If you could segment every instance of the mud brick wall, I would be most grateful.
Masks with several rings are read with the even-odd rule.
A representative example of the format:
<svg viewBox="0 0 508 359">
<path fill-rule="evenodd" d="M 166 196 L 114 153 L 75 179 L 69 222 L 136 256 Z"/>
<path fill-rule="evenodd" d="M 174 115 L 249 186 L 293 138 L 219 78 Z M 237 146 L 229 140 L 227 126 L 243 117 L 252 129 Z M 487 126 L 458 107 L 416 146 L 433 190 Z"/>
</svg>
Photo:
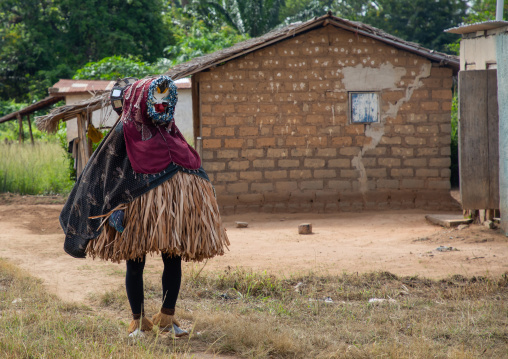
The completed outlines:
<svg viewBox="0 0 508 359">
<path fill-rule="evenodd" d="M 424 58 L 371 39 L 333 27 L 327 26 L 288 39 L 195 75 L 199 87 L 200 133 L 203 139 L 203 165 L 215 186 L 221 208 L 224 212 L 250 210 L 277 211 L 346 211 L 368 209 L 409 208 L 446 208 L 450 207 L 450 115 L 452 96 L 452 70 L 432 63 Z M 380 95 L 380 124 L 350 124 L 348 120 L 348 91 L 377 91 Z"/>
</svg>

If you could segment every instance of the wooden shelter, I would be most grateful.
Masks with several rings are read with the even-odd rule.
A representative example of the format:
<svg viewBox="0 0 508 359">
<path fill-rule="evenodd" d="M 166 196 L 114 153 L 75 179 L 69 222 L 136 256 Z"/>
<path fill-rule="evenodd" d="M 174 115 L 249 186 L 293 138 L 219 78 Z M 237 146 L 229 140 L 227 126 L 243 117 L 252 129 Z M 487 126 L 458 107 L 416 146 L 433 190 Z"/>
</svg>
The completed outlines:
<svg viewBox="0 0 508 359">
<path fill-rule="evenodd" d="M 46 108 L 64 99 L 60 96 L 51 96 L 30 105 L 18 111 L 11 113 L 0 118 L 0 123 L 2 123 L 13 120 L 17 120 L 19 125 L 19 143 L 24 142 L 23 117 L 25 117 L 28 124 L 31 143 L 34 144 L 31 122 L 30 116 L 36 111 Z"/>
</svg>

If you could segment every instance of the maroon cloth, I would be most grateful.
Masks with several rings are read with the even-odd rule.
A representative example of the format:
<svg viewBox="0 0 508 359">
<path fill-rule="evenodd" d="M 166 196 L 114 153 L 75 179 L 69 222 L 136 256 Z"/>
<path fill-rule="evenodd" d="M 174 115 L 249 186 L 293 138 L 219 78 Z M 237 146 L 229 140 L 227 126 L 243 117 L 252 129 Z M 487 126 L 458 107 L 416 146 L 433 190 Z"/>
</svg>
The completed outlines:
<svg viewBox="0 0 508 359">
<path fill-rule="evenodd" d="M 198 154 L 186 141 L 173 121 L 168 125 L 155 124 L 147 114 L 147 103 L 148 89 L 153 78 L 136 81 L 126 90 L 121 119 L 124 124 L 124 135 L 128 157 L 134 171 L 138 173 L 153 174 L 161 172 L 172 162 L 185 168 L 192 170 L 200 169 L 201 160 Z M 155 106 L 157 111 L 163 110 L 162 106 Z"/>
</svg>

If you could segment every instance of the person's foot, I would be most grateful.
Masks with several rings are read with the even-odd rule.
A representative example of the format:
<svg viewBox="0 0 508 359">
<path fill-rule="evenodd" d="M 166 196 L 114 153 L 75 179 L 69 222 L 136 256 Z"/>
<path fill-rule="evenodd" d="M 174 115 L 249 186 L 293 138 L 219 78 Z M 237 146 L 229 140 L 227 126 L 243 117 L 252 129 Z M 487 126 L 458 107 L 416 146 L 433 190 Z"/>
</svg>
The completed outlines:
<svg viewBox="0 0 508 359">
<path fill-rule="evenodd" d="M 144 316 L 140 319 L 133 319 L 130 324 L 128 330 L 129 336 L 135 332 L 139 332 L 136 335 L 142 334 L 143 331 L 151 331 L 153 327 L 153 325 L 152 321 Z"/>
<path fill-rule="evenodd" d="M 174 332 L 175 337 L 179 337 L 183 336 L 188 335 L 188 332 L 180 328 L 180 324 L 174 317 L 174 315 L 170 315 L 160 312 L 152 317 L 153 324 L 158 326 L 161 332 Z"/>
</svg>

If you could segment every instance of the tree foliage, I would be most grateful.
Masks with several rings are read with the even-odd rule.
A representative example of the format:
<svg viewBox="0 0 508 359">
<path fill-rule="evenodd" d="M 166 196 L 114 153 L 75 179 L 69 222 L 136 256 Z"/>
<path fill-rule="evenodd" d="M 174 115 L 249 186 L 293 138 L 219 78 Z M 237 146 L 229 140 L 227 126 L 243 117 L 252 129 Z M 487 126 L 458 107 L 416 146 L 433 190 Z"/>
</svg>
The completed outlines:
<svg viewBox="0 0 508 359">
<path fill-rule="evenodd" d="M 360 21 L 371 1 L 357 0 L 286 0 L 286 4 L 281 13 L 284 23 L 288 24 L 297 21 L 305 21 L 317 16 L 323 16 L 326 12 L 330 11 L 335 15 L 349 20 Z"/>
<path fill-rule="evenodd" d="M 445 33 L 444 30 L 456 26 L 461 23 L 466 15 L 467 5 L 467 0 L 436 0 L 432 1 L 424 0 L 375 0 L 367 10 L 363 18 L 363 22 L 379 28 L 391 34 L 416 43 L 428 48 L 440 51 L 448 51 L 446 45 L 456 40 L 459 35 Z"/>
<path fill-rule="evenodd" d="M 215 27 L 229 26 L 241 34 L 253 37 L 261 36 L 281 24 L 281 11 L 285 5 L 285 0 L 190 0 L 186 5 L 182 6 L 185 10 L 194 12 L 198 18 L 204 22 L 206 26 Z"/>
<path fill-rule="evenodd" d="M 100 61 L 87 63 L 83 68 L 77 70 L 73 78 L 74 79 L 105 80 L 116 80 L 116 79 L 130 76 L 140 78 L 153 74 L 153 67 L 148 63 L 143 62 L 133 57 L 126 58 L 118 56 L 113 56 L 104 58 Z"/>
<path fill-rule="evenodd" d="M 496 16 L 496 0 L 474 0 L 472 3 L 471 10 L 468 15 L 465 19 L 465 23 L 469 24 L 491 20 L 495 20 Z M 508 2 L 505 0 L 503 11 L 504 15 L 503 17 L 505 20 L 508 16 Z"/>
<path fill-rule="evenodd" d="M 124 56 L 133 55 L 147 61 L 153 61 L 162 56 L 164 48 L 171 44 L 172 37 L 169 28 L 163 24 L 161 0 L 140 0 L 136 1 L 114 0 L 1 0 L 0 8 L 0 98 L 13 98 L 23 101 L 29 101 L 45 96 L 47 88 L 59 79 L 71 77 L 75 70 L 90 61 L 97 61 L 105 57 L 115 55 Z"/>
<path fill-rule="evenodd" d="M 246 35 L 240 35 L 237 30 L 226 23 L 216 22 L 212 24 L 208 25 L 204 19 L 196 19 L 194 11 L 191 9 L 172 7 L 165 16 L 168 22 L 172 22 L 175 41 L 175 45 L 172 45 L 165 48 L 165 55 L 169 62 L 170 66 L 187 61 L 195 57 L 204 55 L 233 45 L 249 37 Z"/>
</svg>

